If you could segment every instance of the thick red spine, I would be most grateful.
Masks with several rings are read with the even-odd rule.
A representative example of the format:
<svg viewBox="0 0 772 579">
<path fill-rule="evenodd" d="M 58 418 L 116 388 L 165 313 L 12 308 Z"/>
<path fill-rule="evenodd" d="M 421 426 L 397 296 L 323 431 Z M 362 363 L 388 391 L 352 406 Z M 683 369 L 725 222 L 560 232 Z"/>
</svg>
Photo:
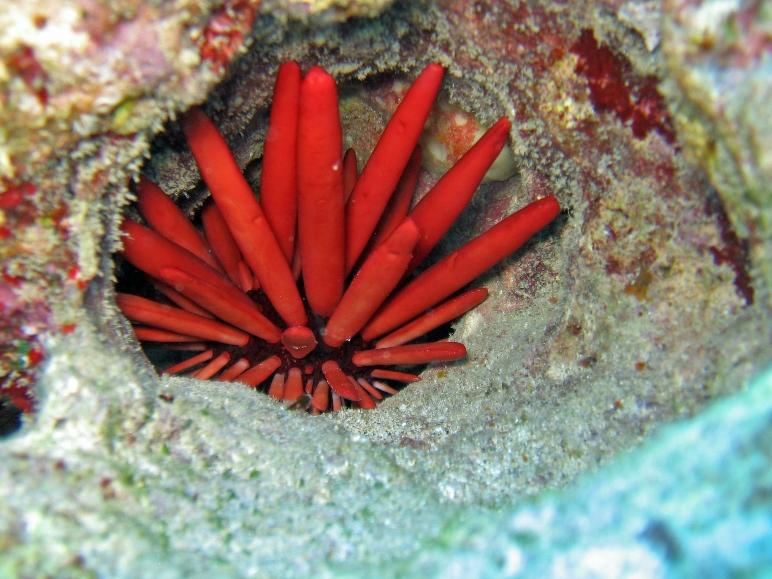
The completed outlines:
<svg viewBox="0 0 772 579">
<path fill-rule="evenodd" d="M 217 315 L 225 312 L 224 320 L 240 327 L 241 318 L 262 317 L 260 310 L 244 293 L 191 253 L 174 244 L 159 234 L 128 219 L 120 227 L 126 235 L 123 239 L 123 255 L 129 263 L 156 279 L 164 281 L 164 270 L 173 269 L 180 270 L 198 282 L 195 286 L 200 290 L 193 295 L 192 290 L 187 293 L 182 286 L 173 288 L 203 308 Z M 217 308 L 218 303 L 228 303 L 227 309 Z M 278 337 L 275 334 L 266 338 L 270 341 Z"/>
<path fill-rule="evenodd" d="M 209 248 L 200 234 L 186 216 L 166 194 L 153 182 L 142 175 L 137 185 L 137 191 L 138 195 L 137 204 L 139 211 L 151 227 L 167 239 L 192 253 L 216 270 L 221 271 L 220 265 L 210 252 Z"/>
<path fill-rule="evenodd" d="M 336 87 L 334 79 L 321 68 L 315 67 L 302 79 L 298 137 L 299 240 L 305 293 L 312 310 L 323 317 L 330 317 L 342 295 L 345 272 L 345 238 L 342 169 L 342 140 Z"/>
<path fill-rule="evenodd" d="M 356 401 L 360 398 L 357 391 L 351 384 L 348 377 L 339 366 L 337 362 L 329 360 L 322 364 L 322 371 L 331 388 L 343 398 Z"/>
<path fill-rule="evenodd" d="M 212 319 L 201 317 L 181 309 L 158 303 L 139 296 L 128 294 L 117 294 L 116 299 L 117 305 L 128 319 L 162 329 L 187 335 L 232 345 L 245 346 L 249 340 L 249 335 L 235 328 Z"/>
<path fill-rule="evenodd" d="M 432 362 L 449 361 L 457 360 L 466 357 L 467 353 L 464 345 L 456 342 L 434 342 L 428 343 L 414 344 L 389 348 L 369 350 L 357 352 L 352 357 L 353 364 L 357 366 L 420 364 Z"/>
<path fill-rule="evenodd" d="M 294 359 L 301 359 L 305 357 L 309 354 L 314 351 L 318 343 L 314 334 L 308 327 L 302 326 L 296 326 L 285 329 L 282 333 L 281 340 L 284 347 Z"/>
<path fill-rule="evenodd" d="M 202 211 L 202 222 L 205 235 L 213 251 L 232 283 L 238 286 L 241 282 L 239 267 L 242 257 L 235 240 L 230 232 L 215 203 L 209 201 Z"/>
<path fill-rule="evenodd" d="M 191 375 L 191 377 L 203 380 L 208 380 L 211 378 L 226 366 L 229 363 L 231 355 L 227 352 L 221 352 L 219 355 L 202 368 Z"/>
<path fill-rule="evenodd" d="M 124 247 L 122 253 L 126 260 L 142 271 L 155 278 L 160 280 L 160 270 L 165 267 L 176 267 L 216 287 L 226 294 L 231 296 L 242 293 L 218 273 L 193 254 L 170 241 L 158 233 L 133 221 L 127 219 L 121 224 L 121 229 L 124 234 L 122 241 Z"/>
<path fill-rule="evenodd" d="M 249 332 L 255 329 L 255 335 L 274 343 L 279 340 L 280 335 L 277 328 L 262 315 L 258 307 L 245 294 L 222 277 L 194 255 L 169 241 L 159 234 L 127 219 L 122 225 L 122 230 L 126 235 L 123 239 L 123 256 L 136 267 L 153 277 L 171 284 L 174 289 L 204 308 L 228 322 Z M 168 279 L 171 269 L 186 275 L 186 283 L 177 283 L 176 279 Z M 256 323 L 247 327 L 242 324 L 248 319 Z"/>
<path fill-rule="evenodd" d="M 183 129 L 189 145 L 203 177 L 244 258 L 259 278 L 260 285 L 276 310 L 288 325 L 306 325 L 307 318 L 303 304 L 287 261 L 269 225 L 261 208 L 222 136 L 209 118 L 200 109 L 196 108 L 189 111 L 183 119 Z"/>
<path fill-rule="evenodd" d="M 230 381 L 234 380 L 237 376 L 241 375 L 249 366 L 249 362 L 247 358 L 242 357 L 224 371 L 218 378 L 219 381 Z"/>
<path fill-rule="evenodd" d="M 441 84 L 444 72 L 439 64 L 429 64 L 415 81 L 394 113 L 366 164 L 359 178 L 346 208 L 346 268 L 349 272 L 355 265 L 373 233 L 418 141 Z"/>
<path fill-rule="evenodd" d="M 344 153 L 343 164 L 343 181 L 344 203 L 347 203 L 356 184 L 358 177 L 357 157 L 354 148 L 350 148 Z"/>
<path fill-rule="evenodd" d="M 421 238 L 417 246 L 409 269 L 413 269 L 429 254 L 455 221 L 469 202 L 490 167 L 496 159 L 506 143 L 511 124 L 505 116 L 492 126 L 453 166 L 421 200 L 410 214 L 421 231 Z"/>
<path fill-rule="evenodd" d="M 261 177 L 260 202 L 270 225 L 288 263 L 292 260 L 295 242 L 297 207 L 297 132 L 301 77 L 300 67 L 296 62 L 291 61 L 282 63 L 278 71 L 273 97 L 268 131 L 265 139 Z"/>
<path fill-rule="evenodd" d="M 460 316 L 483 302 L 488 297 L 488 290 L 484 288 L 475 288 L 446 301 L 381 339 L 375 345 L 376 349 L 403 345 Z"/>
<path fill-rule="evenodd" d="M 281 359 L 277 356 L 272 356 L 253 366 L 237 377 L 236 376 L 235 381 L 240 382 L 252 387 L 257 387 L 263 382 L 276 370 L 281 366 Z"/>
<path fill-rule="evenodd" d="M 412 251 L 419 238 L 419 230 L 411 220 L 407 218 L 386 241 L 374 250 L 364 263 L 353 279 L 326 327 L 323 339 L 328 346 L 337 347 L 352 337 L 363 327 L 385 300 L 403 277 L 412 257 Z"/>
<path fill-rule="evenodd" d="M 560 208 L 555 196 L 548 196 L 526 206 L 446 257 L 423 273 L 404 288 L 376 314 L 362 332 L 363 339 L 370 341 L 394 329 L 442 300 L 465 285 L 499 261 L 514 252 L 558 216 Z"/>
</svg>

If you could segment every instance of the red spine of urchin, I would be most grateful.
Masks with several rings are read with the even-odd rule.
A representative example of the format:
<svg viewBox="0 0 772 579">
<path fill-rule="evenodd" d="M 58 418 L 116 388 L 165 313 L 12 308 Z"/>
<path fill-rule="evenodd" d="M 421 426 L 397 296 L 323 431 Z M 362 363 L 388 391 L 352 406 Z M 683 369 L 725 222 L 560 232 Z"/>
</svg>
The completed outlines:
<svg viewBox="0 0 772 579">
<path fill-rule="evenodd" d="M 231 355 L 227 352 L 221 352 L 219 355 L 203 367 L 190 376 L 201 380 L 208 380 L 211 378 L 226 366 L 230 361 Z"/>
<path fill-rule="evenodd" d="M 442 300 L 465 285 L 499 261 L 519 248 L 535 234 L 555 219 L 560 209 L 555 196 L 548 196 L 528 205 L 449 255 L 427 270 L 410 283 L 382 308 L 363 330 L 362 335 L 366 341 L 372 340 L 394 329 Z"/>
<path fill-rule="evenodd" d="M 169 197 L 153 182 L 142 175 L 137 185 L 137 207 L 144 218 L 152 228 L 170 241 L 189 251 L 205 262 L 215 270 L 221 271 L 220 265 L 210 252 L 209 248 L 200 234 L 185 215 Z"/>
<path fill-rule="evenodd" d="M 250 310 L 235 308 L 229 298 L 219 293 L 215 288 L 177 268 L 163 268 L 160 272 L 161 279 L 167 283 L 174 286 L 197 303 L 206 303 L 207 308 L 214 314 L 223 319 L 255 336 L 259 337 L 270 343 L 275 343 L 279 341 L 281 335 L 279 330 L 273 323 L 260 313 L 256 306 Z"/>
<path fill-rule="evenodd" d="M 203 362 L 210 360 L 213 356 L 214 352 L 211 348 L 201 353 L 171 366 L 170 366 L 161 372 L 163 374 L 167 374 L 171 375 L 179 373 L 195 366 Z"/>
<path fill-rule="evenodd" d="M 297 132 L 301 77 L 300 67 L 295 61 L 284 62 L 279 68 L 273 95 L 269 124 L 264 146 L 260 192 L 260 202 L 271 227 L 288 263 L 291 263 L 295 244 L 297 208 Z"/>
<path fill-rule="evenodd" d="M 283 396 L 284 399 L 293 402 L 297 400 L 303 393 L 302 373 L 299 368 L 293 367 L 289 369 L 285 385 Z"/>
<path fill-rule="evenodd" d="M 180 346 L 182 342 L 200 342 L 202 338 L 152 327 L 138 326 L 133 327 L 135 336 L 139 342 L 156 342 L 166 344 L 171 344 L 175 346 Z"/>
<path fill-rule="evenodd" d="M 280 335 L 279 330 L 261 314 L 257 306 L 243 293 L 194 255 L 169 241 L 161 235 L 130 220 L 125 220 L 121 227 L 126 235 L 123 239 L 123 254 L 127 261 L 154 278 L 170 283 L 178 291 L 200 306 L 217 315 L 226 322 L 250 332 L 256 327 L 253 322 L 264 329 L 254 334 L 272 343 L 278 342 Z M 198 283 L 177 285 L 173 280 L 166 279 L 170 269 L 179 270 Z M 243 328 L 245 321 L 250 325 Z M 185 291 L 192 288 L 192 294 Z"/>
<path fill-rule="evenodd" d="M 247 358 L 242 357 L 235 362 L 222 373 L 218 378 L 219 381 L 232 381 L 238 376 L 245 372 L 249 367 L 249 362 Z"/>
<path fill-rule="evenodd" d="M 223 217 L 227 223 L 244 257 L 259 279 L 261 287 L 277 312 L 288 325 L 305 325 L 307 321 L 304 306 L 288 264 L 259 204 L 222 136 L 209 118 L 198 107 L 188 111 L 183 119 L 183 130 L 200 171 Z"/>
<path fill-rule="evenodd" d="M 322 364 L 322 371 L 326 380 L 334 391 L 343 398 L 356 401 L 359 400 L 359 394 L 349 381 L 349 377 L 345 374 L 336 361 L 328 360 Z"/>
<path fill-rule="evenodd" d="M 460 316 L 483 302 L 488 297 L 488 290 L 484 288 L 475 288 L 446 301 L 381 339 L 375 345 L 376 349 L 403 345 Z"/>
<path fill-rule="evenodd" d="M 116 299 L 117 305 L 129 320 L 142 323 L 158 328 L 204 339 L 239 346 L 245 346 L 249 339 L 248 334 L 242 331 L 218 321 L 196 315 L 178 308 L 158 303 L 139 296 L 128 294 L 117 294 Z"/>
<path fill-rule="evenodd" d="M 421 381 L 421 377 L 417 375 L 409 373 L 391 370 L 375 369 L 369 374 L 373 378 L 377 378 L 386 379 L 409 383 Z"/>
<path fill-rule="evenodd" d="M 487 171 L 496 159 L 506 143 L 511 124 L 505 116 L 495 124 L 459 159 L 421 200 L 410 214 L 421 231 L 421 237 L 417 246 L 409 269 L 411 270 L 423 260 L 441 239 L 465 208 L 478 188 Z"/>
<path fill-rule="evenodd" d="M 409 217 L 394 231 L 392 235 L 371 253 L 353 279 L 329 321 L 325 330 L 323 340 L 328 346 L 337 348 L 344 342 L 352 337 L 363 327 L 389 295 L 403 277 L 412 257 L 412 251 L 419 238 L 419 230 Z"/>
<path fill-rule="evenodd" d="M 357 380 L 350 376 L 348 378 L 352 386 L 356 391 L 358 395 L 358 399 L 355 404 L 357 407 L 365 409 L 374 409 L 376 405 L 375 401 L 370 396 L 366 389 L 364 389 Z"/>
<path fill-rule="evenodd" d="M 401 176 L 416 145 L 440 87 L 444 72 L 439 64 L 429 64 L 415 81 L 394 113 L 366 164 L 359 178 L 346 208 L 346 267 L 349 272 L 356 263 L 369 240 Z"/>
<path fill-rule="evenodd" d="M 385 210 L 372 243 L 372 247 L 376 247 L 381 243 L 403 222 L 409 211 L 416 188 L 419 176 L 422 156 L 420 147 L 416 147 L 390 201 Z"/>
<path fill-rule="evenodd" d="M 205 205 L 201 215 L 203 228 L 206 238 L 229 278 L 236 285 L 241 285 L 241 275 L 238 267 L 242 257 L 235 240 L 233 237 L 215 203 L 211 201 Z"/>
<path fill-rule="evenodd" d="M 327 410 L 329 403 L 329 386 L 327 382 L 322 379 L 317 385 L 313 392 L 311 404 L 312 409 L 319 412 L 323 412 Z"/>
<path fill-rule="evenodd" d="M 337 93 L 334 79 L 319 67 L 313 67 L 302 81 L 298 130 L 298 178 L 299 238 L 302 272 L 306 296 L 312 310 L 323 317 L 330 317 L 342 295 L 345 273 L 345 237 L 342 168 L 342 140 Z"/>
<path fill-rule="evenodd" d="M 257 387 L 276 371 L 281 365 L 281 359 L 277 356 L 272 356 L 253 366 L 240 375 L 234 380 L 240 382 L 252 387 Z"/>
<path fill-rule="evenodd" d="M 413 344 L 389 348 L 368 350 L 354 353 L 352 360 L 353 364 L 357 366 L 420 364 L 432 362 L 449 361 L 457 360 L 466 357 L 467 353 L 464 345 L 456 342 L 443 342 L 437 342 Z"/>
<path fill-rule="evenodd" d="M 167 284 L 159 280 L 153 280 L 152 283 L 155 288 L 167 298 L 179 307 L 190 312 L 204 317 L 213 318 L 213 316 L 206 310 L 197 305 L 196 303 L 182 295 Z"/>
</svg>

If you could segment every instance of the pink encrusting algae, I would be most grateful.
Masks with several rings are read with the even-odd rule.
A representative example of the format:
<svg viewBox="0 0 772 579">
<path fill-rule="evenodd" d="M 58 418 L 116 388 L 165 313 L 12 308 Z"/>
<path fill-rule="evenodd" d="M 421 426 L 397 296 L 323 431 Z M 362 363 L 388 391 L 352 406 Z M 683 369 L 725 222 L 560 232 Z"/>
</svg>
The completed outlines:
<svg viewBox="0 0 772 579">
<path fill-rule="evenodd" d="M 302 75 L 299 65 L 290 61 L 279 68 L 264 152 L 260 200 L 253 193 L 217 128 L 201 109 L 190 110 L 182 120 L 183 131 L 212 198 L 202 211 L 203 232 L 199 231 L 157 186 L 143 176 L 138 185 L 138 207 L 148 226 L 125 220 L 123 258 L 149 277 L 158 299 L 120 293 L 116 301 L 141 342 L 190 354 L 162 372 L 206 379 L 234 381 L 266 390 L 272 397 L 303 405 L 312 415 L 347 407 L 374 408 L 378 401 L 397 392 L 396 386 L 421 380 L 411 367 L 463 359 L 468 354 L 463 344 L 450 341 L 425 341 L 427 335 L 479 305 L 488 296 L 485 288 L 463 289 L 485 270 L 510 255 L 555 219 L 560 210 L 556 197 L 548 196 L 531 203 L 416 276 L 410 274 L 430 252 L 468 204 L 487 171 L 505 145 L 511 122 L 502 117 L 410 211 L 422 160 L 418 142 L 442 82 L 443 67 L 429 64 L 404 96 L 359 176 L 353 149 L 343 153 L 336 84 L 332 76 L 318 66 Z"/>
</svg>

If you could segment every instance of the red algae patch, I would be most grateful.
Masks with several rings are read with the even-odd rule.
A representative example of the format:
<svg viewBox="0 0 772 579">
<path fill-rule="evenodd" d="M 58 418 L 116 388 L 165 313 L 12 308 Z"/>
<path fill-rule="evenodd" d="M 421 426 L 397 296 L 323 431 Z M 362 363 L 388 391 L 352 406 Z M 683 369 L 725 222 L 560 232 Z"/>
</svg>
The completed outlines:
<svg viewBox="0 0 772 579">
<path fill-rule="evenodd" d="M 642 75 L 635 73 L 629 60 L 606 45 L 599 43 L 591 30 L 585 29 L 570 49 L 578 58 L 576 72 L 586 78 L 590 92 L 590 98 L 596 112 L 613 112 L 622 122 L 629 122 L 634 135 L 639 138 L 644 138 L 652 131 L 656 131 L 669 143 L 673 143 L 675 135 L 672 123 L 663 98 L 657 87 L 659 80 L 653 75 Z"/>
</svg>

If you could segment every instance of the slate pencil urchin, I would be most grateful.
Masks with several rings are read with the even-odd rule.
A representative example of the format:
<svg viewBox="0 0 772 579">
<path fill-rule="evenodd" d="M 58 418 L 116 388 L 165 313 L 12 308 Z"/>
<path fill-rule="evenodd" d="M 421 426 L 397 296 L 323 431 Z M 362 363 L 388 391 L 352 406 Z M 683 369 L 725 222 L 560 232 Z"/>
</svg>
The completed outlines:
<svg viewBox="0 0 772 579">
<path fill-rule="evenodd" d="M 424 260 L 464 209 L 506 142 L 511 123 L 504 117 L 494 124 L 411 210 L 411 202 L 422 161 L 418 141 L 441 84 L 444 70 L 430 63 L 417 78 L 394 113 L 359 176 L 354 151 L 343 152 L 335 79 L 317 66 L 302 76 L 299 65 L 290 61 L 279 68 L 265 146 L 259 202 L 246 181 L 219 131 L 201 109 L 190 110 L 182 121 L 184 133 L 213 199 L 202 209 L 202 234 L 157 186 L 143 176 L 138 185 L 138 208 L 147 226 L 126 219 L 122 227 L 125 259 L 148 276 L 160 296 L 157 300 L 120 292 L 116 301 L 141 341 L 193 353 L 188 358 L 163 370 L 169 374 L 186 372 L 199 379 L 233 380 L 255 388 L 265 386 L 271 396 L 293 402 L 303 401 L 313 414 L 346 407 L 372 408 L 387 394 L 396 394 L 396 384 L 418 381 L 420 376 L 406 371 L 416 365 L 465 358 L 464 344 L 447 341 L 421 342 L 427 334 L 482 303 L 488 291 L 480 287 L 457 293 L 482 273 L 517 249 L 554 219 L 561 209 L 553 196 L 544 197 L 519 210 L 410 280 L 410 273 Z"/>
</svg>

